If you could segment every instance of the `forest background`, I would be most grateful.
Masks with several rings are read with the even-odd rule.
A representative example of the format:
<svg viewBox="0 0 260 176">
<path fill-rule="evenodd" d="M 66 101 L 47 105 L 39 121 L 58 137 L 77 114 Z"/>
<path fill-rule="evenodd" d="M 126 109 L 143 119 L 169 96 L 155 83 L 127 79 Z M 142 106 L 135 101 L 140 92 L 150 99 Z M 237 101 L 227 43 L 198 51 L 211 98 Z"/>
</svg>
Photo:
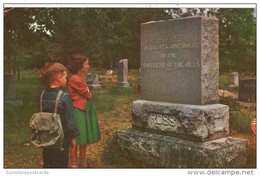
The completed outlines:
<svg viewBox="0 0 260 176">
<path fill-rule="evenodd" d="M 250 8 L 187 8 L 183 9 L 179 8 L 164 9 L 160 8 L 4 8 L 4 68 L 6 73 L 11 73 L 19 79 L 21 70 L 32 69 L 40 67 L 44 61 L 51 60 L 55 60 L 67 65 L 69 55 L 75 52 L 81 52 L 90 57 L 91 65 L 98 68 L 114 69 L 120 59 L 128 59 L 130 69 L 138 69 L 140 66 L 140 25 L 145 22 L 200 15 L 211 17 L 215 17 L 219 19 L 219 46 L 220 74 L 227 73 L 234 71 L 244 74 L 248 73 L 255 77 L 256 69 L 256 9 Z"/>
</svg>

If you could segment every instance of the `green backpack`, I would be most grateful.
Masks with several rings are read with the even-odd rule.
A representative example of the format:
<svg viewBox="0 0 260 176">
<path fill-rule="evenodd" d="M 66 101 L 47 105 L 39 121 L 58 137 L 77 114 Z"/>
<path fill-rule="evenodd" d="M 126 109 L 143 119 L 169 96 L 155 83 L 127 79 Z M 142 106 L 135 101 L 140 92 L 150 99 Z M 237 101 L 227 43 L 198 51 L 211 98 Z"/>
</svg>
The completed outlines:
<svg viewBox="0 0 260 176">
<path fill-rule="evenodd" d="M 64 137 L 63 130 L 60 118 L 60 115 L 56 112 L 58 111 L 58 107 L 59 101 L 62 93 L 61 89 L 58 93 L 56 100 L 55 106 L 54 113 L 44 112 L 42 112 L 42 97 L 45 90 L 44 90 L 41 95 L 40 102 L 40 112 L 32 115 L 29 125 L 30 125 L 31 143 L 35 145 L 37 147 L 44 148 L 48 148 L 64 150 L 63 145 L 63 141 Z"/>
</svg>

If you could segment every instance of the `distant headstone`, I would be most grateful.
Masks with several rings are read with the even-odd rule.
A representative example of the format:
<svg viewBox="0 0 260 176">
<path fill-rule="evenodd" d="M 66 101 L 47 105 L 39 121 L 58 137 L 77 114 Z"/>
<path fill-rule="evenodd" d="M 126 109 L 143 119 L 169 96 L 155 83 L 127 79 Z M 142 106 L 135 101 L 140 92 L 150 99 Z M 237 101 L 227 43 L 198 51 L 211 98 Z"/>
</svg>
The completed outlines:
<svg viewBox="0 0 260 176">
<path fill-rule="evenodd" d="M 118 70 L 117 77 L 118 75 L 117 80 L 118 78 L 116 85 L 116 87 L 120 87 L 124 88 L 129 87 L 129 83 L 127 82 L 128 72 L 128 61 L 127 59 L 123 59 L 119 61 L 118 66 Z"/>
<path fill-rule="evenodd" d="M 227 105 L 217 104 L 218 100 L 219 78 L 219 56 L 218 52 L 219 38 L 218 20 L 216 18 L 196 17 L 190 17 L 164 21 L 148 22 L 141 25 L 141 100 L 132 102 L 132 129 L 123 130 L 117 133 L 117 142 L 121 148 L 135 159 L 142 160 L 154 165 L 162 167 L 237 167 L 236 163 L 245 164 L 246 160 L 247 140 L 238 138 L 228 137 L 229 133 L 229 108 Z"/>
<path fill-rule="evenodd" d="M 5 73 L 4 76 L 4 97 L 5 103 L 6 105 L 15 106 L 19 106 L 23 104 L 22 100 L 18 100 L 16 97 L 15 80 L 13 75 Z"/>
<path fill-rule="evenodd" d="M 239 101 L 246 102 L 254 102 L 255 104 L 256 100 L 256 79 L 241 79 L 239 82 Z"/>
<path fill-rule="evenodd" d="M 4 95 L 4 99 L 7 100 L 14 100 L 16 99 L 15 84 L 14 76 L 9 74 L 4 74 L 4 93 L 5 91 Z"/>
<path fill-rule="evenodd" d="M 113 70 L 107 70 L 106 74 L 111 75 L 113 74 Z"/>
<path fill-rule="evenodd" d="M 97 89 L 101 88 L 101 84 L 100 86 L 98 79 L 98 75 L 96 74 L 92 74 L 94 75 L 88 75 L 87 78 L 87 82 L 88 86 L 90 89 L 91 90 Z"/>
<path fill-rule="evenodd" d="M 229 87 L 238 87 L 239 85 L 239 73 L 237 72 L 232 72 L 230 75 L 230 83 Z"/>
</svg>

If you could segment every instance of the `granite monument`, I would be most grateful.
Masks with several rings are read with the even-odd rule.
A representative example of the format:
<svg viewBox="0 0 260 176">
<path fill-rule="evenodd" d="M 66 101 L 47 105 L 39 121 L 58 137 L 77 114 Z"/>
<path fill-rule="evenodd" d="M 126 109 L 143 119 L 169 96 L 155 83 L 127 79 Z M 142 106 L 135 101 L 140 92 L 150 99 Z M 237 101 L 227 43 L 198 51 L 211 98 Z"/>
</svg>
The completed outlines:
<svg viewBox="0 0 260 176">
<path fill-rule="evenodd" d="M 205 168 L 216 167 L 235 167 L 244 165 L 246 161 L 247 140 L 238 138 L 229 137 L 229 106 L 218 103 L 219 75 L 218 40 L 218 21 L 216 18 L 198 17 L 189 17 L 164 21 L 148 22 L 141 25 L 141 100 L 132 102 L 132 129 L 123 130 L 117 132 L 117 143 L 125 154 L 153 165 L 161 167 L 201 167 Z"/>
</svg>

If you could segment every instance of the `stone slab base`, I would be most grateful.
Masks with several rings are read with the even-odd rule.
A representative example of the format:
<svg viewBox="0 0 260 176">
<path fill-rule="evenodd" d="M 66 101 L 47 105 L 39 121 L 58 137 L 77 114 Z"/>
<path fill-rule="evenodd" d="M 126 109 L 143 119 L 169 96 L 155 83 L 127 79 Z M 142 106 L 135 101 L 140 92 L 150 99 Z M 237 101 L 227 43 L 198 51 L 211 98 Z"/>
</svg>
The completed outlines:
<svg viewBox="0 0 260 176">
<path fill-rule="evenodd" d="M 248 143 L 247 139 L 243 139 L 230 137 L 226 137 L 210 141 L 204 142 L 197 142 L 189 141 L 174 137 L 155 134 L 146 132 L 142 132 L 137 130 L 131 129 L 126 130 L 118 131 L 116 135 L 116 141 L 126 156 L 134 159 L 139 160 L 158 167 L 188 168 L 235 168 L 244 166 L 246 162 L 247 154 L 247 149 Z"/>
<path fill-rule="evenodd" d="M 89 90 L 94 90 L 102 88 L 101 87 L 101 85 L 97 84 L 99 85 L 90 85 L 92 84 L 89 85 L 87 86 L 91 89 Z"/>
<path fill-rule="evenodd" d="M 129 87 L 129 83 L 127 82 L 117 82 L 116 85 L 116 87 L 128 88 Z"/>
<path fill-rule="evenodd" d="M 180 104 L 159 102 L 143 100 L 137 100 L 132 103 L 132 124 L 134 128 L 141 129 L 145 131 L 158 133 L 160 134 L 174 136 L 183 138 L 188 140 L 199 141 L 207 141 L 227 136 L 229 135 L 229 106 L 221 104 L 201 105 L 194 105 Z"/>
</svg>

